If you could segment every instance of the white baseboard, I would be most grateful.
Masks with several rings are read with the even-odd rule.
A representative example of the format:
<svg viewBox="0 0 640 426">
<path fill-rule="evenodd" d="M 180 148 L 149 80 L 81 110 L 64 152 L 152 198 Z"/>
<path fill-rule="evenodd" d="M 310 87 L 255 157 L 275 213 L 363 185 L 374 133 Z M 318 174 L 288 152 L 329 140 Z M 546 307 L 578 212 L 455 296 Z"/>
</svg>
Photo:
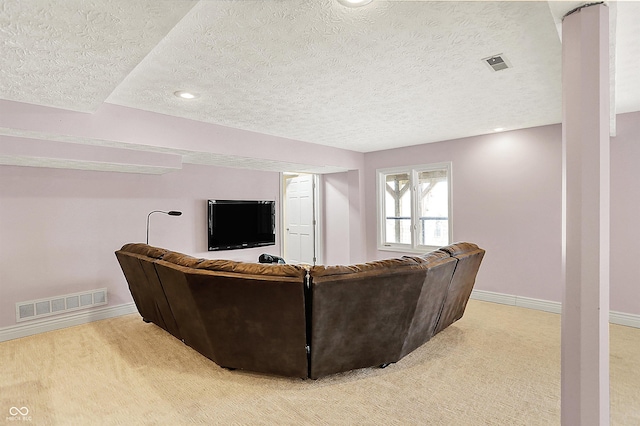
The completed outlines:
<svg viewBox="0 0 640 426">
<path fill-rule="evenodd" d="M 0 342 L 6 341 L 41 333 L 92 322 L 100 320 L 139 312 L 133 302 L 116 306 L 107 307 L 78 312 L 53 318 L 51 317 L 38 321 L 27 322 L 12 326 L 0 328 Z M 561 314 L 561 303 L 531 298 L 480 290 L 473 290 L 471 295 L 472 299 L 532 309 Z M 640 328 L 640 315 L 610 311 L 610 322 L 614 324 Z"/>
<path fill-rule="evenodd" d="M 629 314 L 620 312 L 611 311 L 610 314 L 610 322 L 615 324 L 627 326 L 631 327 L 640 328 L 640 315 Z"/>
<path fill-rule="evenodd" d="M 472 299 L 515 306 L 544 311 L 553 313 L 560 314 L 562 310 L 562 304 L 559 302 L 549 301 L 525 297 L 504 294 L 474 289 L 471 295 Z M 609 322 L 615 324 L 633 327 L 640 328 L 640 315 L 630 314 L 614 311 L 610 311 L 610 315 Z"/>
<path fill-rule="evenodd" d="M 543 300 L 499 293 L 474 289 L 471 294 L 471 298 L 478 300 L 528 308 L 548 312 L 560 314 L 561 312 L 561 303 L 557 302 Z"/>
<path fill-rule="evenodd" d="M 36 334 L 74 326 L 88 323 L 100 320 L 129 314 L 138 312 L 134 303 L 130 303 L 120 305 L 100 308 L 82 311 L 56 317 L 51 317 L 38 321 L 24 322 L 14 326 L 0 328 L 0 342 L 11 340 Z"/>
</svg>

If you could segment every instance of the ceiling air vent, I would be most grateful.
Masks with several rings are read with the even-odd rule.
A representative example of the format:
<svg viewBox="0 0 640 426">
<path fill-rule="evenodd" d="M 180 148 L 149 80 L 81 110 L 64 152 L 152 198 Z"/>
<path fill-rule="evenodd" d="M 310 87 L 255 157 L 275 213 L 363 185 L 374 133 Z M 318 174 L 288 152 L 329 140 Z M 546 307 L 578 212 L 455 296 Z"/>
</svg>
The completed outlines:
<svg viewBox="0 0 640 426">
<path fill-rule="evenodd" d="M 486 63 L 493 71 L 498 71 L 506 69 L 511 68 L 511 64 L 509 62 L 503 54 L 498 54 L 481 60 Z"/>
</svg>

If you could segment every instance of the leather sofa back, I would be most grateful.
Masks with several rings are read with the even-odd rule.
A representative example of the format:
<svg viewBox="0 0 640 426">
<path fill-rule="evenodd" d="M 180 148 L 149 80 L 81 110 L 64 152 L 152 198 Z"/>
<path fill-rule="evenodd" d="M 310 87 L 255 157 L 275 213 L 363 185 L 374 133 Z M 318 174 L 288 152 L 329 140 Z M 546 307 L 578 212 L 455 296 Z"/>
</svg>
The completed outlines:
<svg viewBox="0 0 640 426">
<path fill-rule="evenodd" d="M 396 362 L 426 342 L 437 333 L 461 318 L 471 293 L 484 251 L 471 243 L 457 243 L 440 249 L 422 256 L 406 256 L 401 259 L 392 259 L 351 266 L 315 266 L 310 270 L 312 307 L 311 314 L 311 362 L 310 377 L 315 378 L 347 370 Z"/>
<path fill-rule="evenodd" d="M 415 311 L 410 328 L 403 344 L 401 358 L 427 342 L 435 333 L 440 314 L 449 290 L 449 285 L 457 263 L 456 259 L 451 257 L 448 253 L 442 250 L 437 250 L 426 255 L 414 258 L 425 268 L 425 274 L 419 297 L 416 301 Z"/>
<path fill-rule="evenodd" d="M 141 244 L 128 244 L 116 253 L 137 307 L 145 320 L 151 321 L 168 331 L 188 345 L 223 367 L 294 377 L 308 377 L 308 368 L 304 290 L 306 269 L 295 265 L 262 265 L 224 260 L 205 260 Z"/>
<path fill-rule="evenodd" d="M 243 263 L 226 260 L 206 260 L 141 244 L 128 244 L 116 253 L 136 304 L 143 318 L 152 321 L 223 367 L 287 376 L 317 378 L 338 372 L 396 362 L 462 317 L 485 251 L 470 243 L 457 243 L 421 256 L 411 256 L 346 266 L 314 266 L 309 270 L 297 265 Z"/>
<path fill-rule="evenodd" d="M 479 268 L 486 251 L 471 243 L 462 242 L 446 246 L 441 249 L 457 260 L 456 266 L 438 322 L 434 335 L 438 333 L 462 317 L 471 294 Z"/>
<path fill-rule="evenodd" d="M 425 277 L 425 271 L 414 259 L 391 259 L 350 266 L 315 266 L 310 269 L 311 285 L 311 365 L 310 378 L 316 378 L 343 371 L 394 362 L 400 358 L 405 337 L 411 324 L 415 309 Z"/>
<path fill-rule="evenodd" d="M 224 266 L 215 261 L 206 261 L 185 274 L 189 293 L 202 324 L 213 347 L 215 362 L 224 367 L 243 369 L 265 373 L 304 378 L 308 377 L 305 305 L 305 268 L 293 265 L 263 265 L 225 261 Z M 178 298 L 179 292 L 169 299 Z"/>
<path fill-rule="evenodd" d="M 140 254 L 136 247 L 125 247 L 115 253 L 120 264 L 137 308 L 144 319 L 154 323 L 179 339 L 182 337 L 173 314 L 166 297 L 165 292 L 157 274 L 154 264 L 157 258 L 151 257 L 144 254 Z M 162 253 L 147 251 L 155 256 L 160 256 L 168 251 Z"/>
</svg>

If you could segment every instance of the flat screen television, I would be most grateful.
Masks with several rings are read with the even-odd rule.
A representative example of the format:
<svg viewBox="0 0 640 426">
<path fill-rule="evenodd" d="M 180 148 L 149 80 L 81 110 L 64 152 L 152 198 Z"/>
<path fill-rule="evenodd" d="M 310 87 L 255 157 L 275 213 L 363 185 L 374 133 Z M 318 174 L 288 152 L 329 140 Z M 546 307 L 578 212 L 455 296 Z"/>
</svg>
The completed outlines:
<svg viewBox="0 0 640 426">
<path fill-rule="evenodd" d="M 208 251 L 240 249 L 261 246 L 275 245 L 275 201 L 229 200 L 208 200 Z"/>
</svg>

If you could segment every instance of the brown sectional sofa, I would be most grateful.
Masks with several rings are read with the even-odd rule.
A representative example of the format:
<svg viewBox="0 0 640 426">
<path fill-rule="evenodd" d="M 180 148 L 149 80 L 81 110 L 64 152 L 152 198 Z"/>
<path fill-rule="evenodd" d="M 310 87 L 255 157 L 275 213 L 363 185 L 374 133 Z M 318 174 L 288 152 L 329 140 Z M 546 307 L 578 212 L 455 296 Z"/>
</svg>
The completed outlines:
<svg viewBox="0 0 640 426">
<path fill-rule="evenodd" d="M 145 321 L 152 322 L 223 367 L 293 377 L 314 378 L 358 368 L 385 365 L 399 360 L 462 317 L 485 251 L 470 243 L 457 243 L 421 256 L 409 256 L 348 266 L 315 266 L 308 268 L 296 265 L 242 263 L 226 260 L 205 260 L 139 243 L 124 245 L 116 254 L 137 307 Z"/>
</svg>

